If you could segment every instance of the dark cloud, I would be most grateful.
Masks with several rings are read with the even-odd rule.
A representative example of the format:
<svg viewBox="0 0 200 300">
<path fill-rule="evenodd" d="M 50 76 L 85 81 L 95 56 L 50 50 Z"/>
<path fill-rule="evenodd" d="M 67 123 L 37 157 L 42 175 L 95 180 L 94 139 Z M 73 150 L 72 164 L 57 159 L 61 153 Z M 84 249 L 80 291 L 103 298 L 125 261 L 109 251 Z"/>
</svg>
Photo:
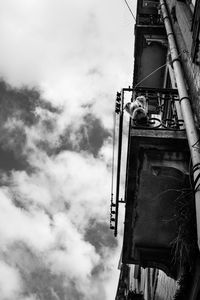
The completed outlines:
<svg viewBox="0 0 200 300">
<path fill-rule="evenodd" d="M 13 88 L 6 83 L 4 82 L 6 81 L 1 80 L 0 83 L 0 114 L 1 118 L 0 119 L 1 125 L 6 122 L 9 118 L 14 118 L 22 120 L 27 124 L 28 123 L 29 125 L 35 123 L 35 117 L 34 113 L 35 105 L 35 101 L 38 97 L 38 93 L 34 90 L 30 90 L 28 95 L 26 92 L 26 90 L 22 89 L 21 91 L 18 89 Z"/>
<path fill-rule="evenodd" d="M 3 150 L 3 145 L 1 149 L 0 147 L 0 170 L 6 172 L 4 171 L 9 171 L 13 169 L 18 170 L 28 169 L 28 165 L 24 159 L 19 159 L 19 157 L 16 152 L 17 150 L 16 151 L 12 151 L 4 149 Z"/>
<path fill-rule="evenodd" d="M 52 106 L 52 104 L 46 101 L 41 98 L 40 91 L 35 88 L 21 87 L 23 88 L 16 88 L 9 85 L 2 79 L 0 81 L 0 169 L 7 171 L 14 169 L 19 170 L 30 168 L 27 159 L 25 151 L 24 151 L 27 140 L 25 128 L 30 128 L 40 122 L 42 123 L 43 130 L 49 131 L 53 131 L 55 126 L 54 121 L 50 119 L 41 121 L 41 117 L 36 113 L 36 109 L 39 108 L 54 114 L 59 114 L 60 110 Z M 43 146 L 41 141 L 41 147 Z"/>
<path fill-rule="evenodd" d="M 24 150 L 27 139 L 25 128 L 30 128 L 40 123 L 40 127 L 43 132 L 50 133 L 55 132 L 57 119 L 62 110 L 61 108 L 54 107 L 51 103 L 41 98 L 40 91 L 36 88 L 31 88 L 25 87 L 19 88 L 15 88 L 9 85 L 4 80 L 0 80 L 0 124 L 1 128 L 0 145 L 0 152 L 1 156 L 0 163 L 0 169 L 9 170 L 14 169 L 19 170 L 28 168 L 28 164 Z M 70 124 L 65 130 L 63 135 L 62 133 L 59 140 L 59 144 L 52 144 L 46 139 L 38 139 L 35 143 L 38 148 L 50 155 L 58 153 L 64 150 L 69 150 L 78 152 L 82 151 L 86 151 L 93 154 L 96 158 L 104 142 L 110 135 L 109 131 L 105 129 L 100 119 L 96 118 L 92 113 L 88 113 L 89 107 L 85 107 L 86 114 L 81 121 L 77 120 L 78 125 Z M 36 111 L 38 108 L 43 110 L 43 119 Z M 51 113 L 51 116 L 45 115 L 45 112 Z M 40 136 L 40 132 L 38 132 L 38 137 Z"/>
<path fill-rule="evenodd" d="M 106 191 L 106 176 L 109 174 L 103 160 L 98 157 L 99 151 L 110 136 L 109 131 L 105 129 L 101 121 L 91 113 L 91 107 L 87 106 L 83 109 L 85 115 L 69 124 L 63 133 L 63 122 L 59 128 L 60 109 L 55 108 L 49 103 L 41 98 L 40 93 L 37 89 L 21 88 L 13 88 L 1 80 L 0 85 L 0 106 L 2 117 L 0 121 L 0 169 L 4 175 L 0 177 L 0 186 L 2 186 L 2 215 L 9 215 L 12 220 L 5 231 L 5 242 L 8 248 L 3 255 L 5 266 L 15 277 L 15 286 L 22 281 L 19 291 L 22 295 L 21 299 L 33 296 L 29 299 L 54 300 L 90 300 L 94 295 L 96 300 L 107 299 L 106 291 L 103 285 L 106 271 L 104 266 L 109 259 L 107 252 L 116 248 L 117 243 L 109 229 L 108 224 L 88 218 L 82 226 L 83 231 L 80 235 L 78 228 L 80 223 L 74 221 L 80 209 L 80 215 L 88 215 L 88 205 L 92 206 L 95 197 L 96 205 L 91 208 L 98 217 L 102 212 L 97 207 L 103 206 L 105 197 L 97 191 L 101 183 Z M 68 247 L 74 247 L 81 262 L 80 267 L 74 266 L 74 251 L 70 252 Z M 77 176 L 76 170 L 80 171 L 80 164 L 85 171 L 86 176 L 78 178 L 79 191 L 76 184 Z M 63 244 L 57 244 L 57 240 L 67 226 Z M 69 273 L 59 255 L 64 258 L 69 269 Z M 7 220 L 6 216 L 2 223 L 3 229 Z M 81 279 L 87 286 L 82 287 Z M 67 255 L 72 256 L 72 261 L 68 259 Z M 12 246 L 10 246 L 10 239 L 13 239 Z M 72 197 L 76 197 L 75 201 L 71 201 Z M 93 180 L 94 176 L 100 179 Z M 93 285 L 95 290 L 90 290 Z M 87 159 L 83 154 L 87 153 Z"/>
<path fill-rule="evenodd" d="M 66 283 L 66 277 L 62 274 L 53 274 L 52 272 L 44 262 L 42 258 L 34 253 L 28 246 L 21 242 L 16 242 L 18 243 L 13 244 L 7 252 L 3 254 L 4 260 L 8 262 L 12 265 L 16 267 L 20 274 L 23 282 L 23 297 L 29 297 L 34 294 L 38 299 L 43 300 L 83 300 L 83 295 L 77 289 L 75 281 L 70 279 Z"/>
<path fill-rule="evenodd" d="M 90 113 L 88 113 L 84 116 L 82 125 L 81 123 L 78 129 L 74 130 L 72 125 L 67 128 L 64 134 L 61 138 L 61 146 L 60 150 L 70 150 L 79 152 L 80 151 L 86 151 L 93 154 L 95 158 L 96 157 L 97 157 L 99 151 L 103 145 L 104 142 L 110 135 L 109 131 L 105 129 L 100 119 L 96 118 L 95 116 Z"/>
<path fill-rule="evenodd" d="M 80 128 L 80 132 L 83 136 L 82 140 L 80 144 L 81 149 L 86 150 L 88 149 L 91 152 L 96 156 L 97 155 L 99 150 L 102 146 L 105 139 L 109 137 L 109 133 L 103 126 L 100 120 L 100 119 L 95 118 L 92 114 L 89 114 L 84 117 L 85 124 Z"/>
<path fill-rule="evenodd" d="M 24 292 L 24 296 L 28 296 L 32 294 L 36 294 L 39 299 L 57 300 L 57 299 L 61 300 L 65 300 L 66 289 L 64 286 L 64 277 L 60 275 L 60 276 L 52 274 L 50 270 L 49 270 L 44 266 L 42 265 L 37 267 L 34 271 L 30 272 L 29 274 L 23 274 L 22 277 L 25 283 L 26 291 Z"/>
<path fill-rule="evenodd" d="M 53 113 L 58 113 L 62 110 L 56 107 L 55 107 L 49 102 L 41 98 L 41 94 L 38 88 L 35 87 L 31 88 L 24 86 L 20 88 L 16 88 L 11 86 L 2 79 L 0 81 L 0 121 L 1 125 L 10 118 L 14 118 L 17 120 L 22 120 L 25 125 L 30 126 L 36 124 L 39 120 L 39 116 L 35 113 L 37 107 L 39 107 Z"/>
<path fill-rule="evenodd" d="M 104 249 L 105 247 L 112 248 L 117 247 L 117 240 L 114 238 L 113 233 L 109 228 L 108 224 L 106 223 L 96 222 L 95 220 L 91 220 L 91 221 L 89 224 L 89 226 L 85 234 L 85 240 L 90 242 L 95 248 L 97 252 L 101 253 Z"/>
<path fill-rule="evenodd" d="M 15 88 L 9 85 L 4 80 L 0 80 L 0 124 L 1 128 L 0 145 L 0 152 L 1 156 L 0 163 L 0 168 L 6 170 L 15 169 L 19 170 L 28 168 L 26 157 L 24 150 L 27 138 L 26 136 L 25 127 L 30 128 L 36 125 L 40 122 L 40 127 L 43 132 L 50 133 L 54 132 L 56 128 L 56 122 L 62 110 L 61 108 L 53 107 L 51 103 L 41 98 L 40 91 L 36 88 L 31 88 L 25 87 L 19 88 Z M 77 120 L 77 126 L 71 124 L 65 129 L 64 133 L 60 137 L 60 145 L 54 145 L 44 138 L 36 140 L 36 146 L 43 151 L 50 155 L 58 153 L 64 150 L 69 150 L 78 152 L 83 151 L 87 151 L 97 157 L 98 153 L 104 142 L 110 135 L 109 131 L 105 129 L 100 119 L 96 118 L 93 114 L 88 113 L 88 107 L 85 108 L 86 113 L 82 120 Z M 43 110 L 43 117 L 46 112 L 51 113 L 51 117 L 46 115 L 43 120 L 40 115 L 35 112 L 38 108 Z M 38 137 L 40 136 L 40 132 L 38 132 Z"/>
<path fill-rule="evenodd" d="M 25 130 L 22 126 L 21 128 L 13 125 L 11 129 L 11 127 L 4 127 L 5 123 L 1 125 L 0 134 L 0 169 L 6 171 L 8 171 L 14 169 L 18 170 L 27 169 L 28 165 L 26 161 L 23 149 L 24 149 L 26 141 L 26 137 Z"/>
</svg>

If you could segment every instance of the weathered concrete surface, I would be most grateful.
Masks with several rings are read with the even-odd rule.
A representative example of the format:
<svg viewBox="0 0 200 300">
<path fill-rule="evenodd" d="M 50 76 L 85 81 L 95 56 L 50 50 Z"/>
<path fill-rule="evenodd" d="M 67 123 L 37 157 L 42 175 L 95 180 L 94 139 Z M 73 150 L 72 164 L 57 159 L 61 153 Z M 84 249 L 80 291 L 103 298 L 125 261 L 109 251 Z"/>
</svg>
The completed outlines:
<svg viewBox="0 0 200 300">
<path fill-rule="evenodd" d="M 171 0 L 166 0 L 169 9 L 170 15 L 173 7 L 176 7 L 176 15 L 175 20 L 172 16 L 172 25 L 176 38 L 177 45 L 180 53 L 181 53 L 181 60 L 188 89 L 194 114 L 195 116 L 197 128 L 200 124 L 200 67 L 199 63 L 193 63 L 191 56 L 191 43 L 192 35 L 191 26 L 192 18 L 190 18 L 188 10 L 189 9 L 185 3 L 180 3 L 179 1 Z"/>
</svg>

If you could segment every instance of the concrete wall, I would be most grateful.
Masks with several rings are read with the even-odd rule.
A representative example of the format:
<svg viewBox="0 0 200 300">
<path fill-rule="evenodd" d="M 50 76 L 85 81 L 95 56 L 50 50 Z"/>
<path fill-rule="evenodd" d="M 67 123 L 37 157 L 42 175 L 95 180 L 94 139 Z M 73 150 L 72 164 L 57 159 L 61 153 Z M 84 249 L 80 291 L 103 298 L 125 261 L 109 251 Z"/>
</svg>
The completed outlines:
<svg viewBox="0 0 200 300">
<path fill-rule="evenodd" d="M 193 63 L 191 55 L 192 32 L 191 29 L 192 19 L 192 15 L 189 8 L 186 4 L 179 1 L 171 0 L 166 0 L 170 15 L 171 15 L 172 25 L 176 38 L 177 45 L 180 52 L 182 52 L 181 58 L 186 81 L 191 99 L 191 102 L 197 123 L 198 127 L 200 123 L 200 65 L 197 63 Z M 173 11 L 173 6 L 175 9 L 175 18 L 172 12 Z M 188 52 L 183 52 L 185 50 Z"/>
</svg>

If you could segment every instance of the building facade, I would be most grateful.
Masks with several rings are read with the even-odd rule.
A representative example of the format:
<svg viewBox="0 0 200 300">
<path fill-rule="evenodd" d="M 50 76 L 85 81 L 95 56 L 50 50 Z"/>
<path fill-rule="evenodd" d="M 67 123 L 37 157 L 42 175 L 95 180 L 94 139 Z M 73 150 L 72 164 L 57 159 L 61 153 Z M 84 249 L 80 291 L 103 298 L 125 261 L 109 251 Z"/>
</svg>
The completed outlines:
<svg viewBox="0 0 200 300">
<path fill-rule="evenodd" d="M 192 1 L 163 0 L 159 1 L 137 0 L 137 8 L 135 30 L 135 46 L 133 84 L 132 88 L 122 89 L 118 96 L 118 103 L 121 107 L 116 110 L 120 119 L 119 133 L 117 187 L 116 192 L 116 200 L 111 199 L 111 227 L 117 235 L 119 201 L 120 167 L 121 138 L 123 128 L 124 96 L 125 92 L 131 92 L 133 107 L 139 112 L 130 116 L 124 202 L 125 208 L 124 234 L 120 266 L 120 276 L 115 300 L 135 299 L 156 300 L 195 300 L 200 299 L 200 265 L 198 244 L 200 207 L 198 207 L 199 179 L 199 162 L 200 143 L 198 139 L 200 119 L 200 16 L 200 0 Z M 141 118 L 141 110 L 144 116 L 144 107 L 136 102 L 141 95 L 145 100 L 146 114 L 145 118 Z"/>
</svg>

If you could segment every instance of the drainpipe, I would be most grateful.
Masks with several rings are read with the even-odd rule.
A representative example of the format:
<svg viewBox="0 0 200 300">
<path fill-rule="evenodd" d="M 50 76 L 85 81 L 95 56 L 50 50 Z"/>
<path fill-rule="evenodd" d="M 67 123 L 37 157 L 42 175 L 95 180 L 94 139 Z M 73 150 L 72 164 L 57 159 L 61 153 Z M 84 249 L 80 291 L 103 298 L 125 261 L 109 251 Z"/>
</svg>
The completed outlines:
<svg viewBox="0 0 200 300">
<path fill-rule="evenodd" d="M 194 121 L 193 115 L 187 90 L 180 61 L 180 56 L 177 50 L 175 39 L 172 28 L 166 5 L 164 0 L 160 0 L 160 6 L 164 23 L 166 29 L 168 40 L 172 61 L 175 76 L 179 95 L 180 103 L 182 114 L 184 120 L 186 132 L 193 166 L 194 185 L 195 201 L 196 214 L 197 228 L 197 236 L 198 246 L 200 250 L 200 186 L 199 188 L 200 180 L 200 149 L 199 151 L 200 142 L 196 127 Z"/>
</svg>

